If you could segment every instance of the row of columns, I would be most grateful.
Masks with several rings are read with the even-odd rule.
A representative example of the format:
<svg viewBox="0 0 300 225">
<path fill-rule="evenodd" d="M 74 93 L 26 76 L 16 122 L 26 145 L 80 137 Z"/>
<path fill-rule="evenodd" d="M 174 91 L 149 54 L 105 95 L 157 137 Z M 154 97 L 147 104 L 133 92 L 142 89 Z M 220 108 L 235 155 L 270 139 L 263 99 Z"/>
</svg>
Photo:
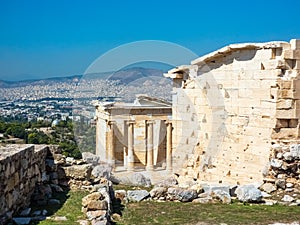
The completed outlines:
<svg viewBox="0 0 300 225">
<path fill-rule="evenodd" d="M 124 154 L 124 165 L 128 171 L 134 171 L 134 127 L 135 121 L 131 120 L 127 122 L 128 126 L 128 144 L 127 148 L 128 152 L 127 159 L 126 161 L 126 154 Z M 146 122 L 147 132 L 147 152 L 146 169 L 150 171 L 154 171 L 154 138 L 153 127 L 154 121 L 150 120 Z M 166 139 L 167 144 L 166 147 L 166 170 L 172 172 L 172 124 L 170 121 L 166 121 L 167 130 Z M 108 139 L 109 140 L 108 145 L 108 160 L 111 164 L 115 165 L 115 160 L 114 137 L 114 127 L 115 121 L 109 121 L 108 124 L 109 128 Z"/>
</svg>

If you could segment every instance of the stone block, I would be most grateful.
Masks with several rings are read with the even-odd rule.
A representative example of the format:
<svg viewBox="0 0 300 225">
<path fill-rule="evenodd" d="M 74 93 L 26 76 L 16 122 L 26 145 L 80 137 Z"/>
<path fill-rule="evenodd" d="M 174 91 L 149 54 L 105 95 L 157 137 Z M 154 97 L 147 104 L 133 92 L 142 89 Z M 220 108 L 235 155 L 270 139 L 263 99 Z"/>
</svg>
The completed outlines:
<svg viewBox="0 0 300 225">
<path fill-rule="evenodd" d="M 292 50 L 299 49 L 300 49 L 300 40 L 296 39 L 291 39 L 290 41 L 290 45 Z"/>
<path fill-rule="evenodd" d="M 291 119 L 296 118 L 296 110 L 294 109 L 280 109 L 276 110 L 276 117 L 282 119 Z"/>
<path fill-rule="evenodd" d="M 277 101 L 276 108 L 279 109 L 289 109 L 293 108 L 294 104 L 294 101 L 291 99 L 281 99 Z"/>
<path fill-rule="evenodd" d="M 300 50 L 285 50 L 283 51 L 284 55 L 284 58 L 287 59 L 300 59 Z"/>
<path fill-rule="evenodd" d="M 278 84 L 281 90 L 282 89 L 291 89 L 292 85 L 292 81 L 290 79 L 289 81 L 285 80 L 280 80 L 279 82 L 278 80 Z"/>
</svg>

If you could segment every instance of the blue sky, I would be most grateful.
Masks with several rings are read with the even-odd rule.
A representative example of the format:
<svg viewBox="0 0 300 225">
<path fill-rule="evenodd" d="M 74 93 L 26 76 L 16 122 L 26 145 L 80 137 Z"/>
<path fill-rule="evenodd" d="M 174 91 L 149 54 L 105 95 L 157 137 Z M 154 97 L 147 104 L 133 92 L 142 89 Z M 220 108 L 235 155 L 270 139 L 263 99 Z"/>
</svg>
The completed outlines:
<svg viewBox="0 0 300 225">
<path fill-rule="evenodd" d="M 300 38 L 300 1 L 287 0 L 283 1 L 274 0 L 270 1 L 255 0 L 249 1 L 165 1 L 161 0 L 143 1 L 112 1 L 40 0 L 12 0 L 8 1 L 0 0 L 0 79 L 9 80 L 17 80 L 83 74 L 87 67 L 97 58 L 111 49 L 130 42 L 144 40 L 159 40 L 173 42 L 190 49 L 198 55 L 202 55 L 231 43 L 244 42 L 261 42 L 275 40 L 281 40 L 288 41 L 292 38 Z"/>
</svg>

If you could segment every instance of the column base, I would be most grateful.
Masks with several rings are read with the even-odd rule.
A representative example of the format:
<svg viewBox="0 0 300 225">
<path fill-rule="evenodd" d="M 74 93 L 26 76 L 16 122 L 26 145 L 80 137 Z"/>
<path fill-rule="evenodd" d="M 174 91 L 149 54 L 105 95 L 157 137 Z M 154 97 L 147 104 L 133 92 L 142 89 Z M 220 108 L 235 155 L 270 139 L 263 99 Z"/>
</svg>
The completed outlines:
<svg viewBox="0 0 300 225">
<path fill-rule="evenodd" d="M 146 170 L 149 171 L 153 171 L 154 170 L 154 166 L 146 166 Z"/>
</svg>

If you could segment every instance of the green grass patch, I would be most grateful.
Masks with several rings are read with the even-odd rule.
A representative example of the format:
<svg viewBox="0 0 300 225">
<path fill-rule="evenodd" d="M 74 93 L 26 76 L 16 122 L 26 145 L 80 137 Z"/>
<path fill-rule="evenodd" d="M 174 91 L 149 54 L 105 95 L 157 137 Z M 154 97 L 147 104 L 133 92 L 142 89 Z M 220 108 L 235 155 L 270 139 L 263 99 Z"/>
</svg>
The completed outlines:
<svg viewBox="0 0 300 225">
<path fill-rule="evenodd" d="M 46 220 L 35 223 L 33 224 L 46 225 L 70 225 L 79 224 L 75 221 L 77 221 L 86 217 L 84 215 L 81 211 L 82 198 L 88 194 L 88 192 L 86 191 L 68 191 L 70 192 L 57 193 L 52 197 L 60 200 L 62 204 L 60 205 L 49 205 L 37 207 L 33 207 L 33 210 L 41 209 L 45 209 L 49 212 L 47 216 L 51 218 Z M 54 221 L 54 217 L 59 217 L 64 215 L 67 219 L 67 221 Z"/>
<path fill-rule="evenodd" d="M 200 222 L 204 224 L 218 224 L 222 223 L 231 224 L 267 224 L 277 222 L 289 222 L 300 221 L 300 207 L 294 206 L 286 206 L 276 205 L 272 206 L 256 205 L 246 205 L 238 203 L 234 203 L 230 205 L 218 204 L 199 204 L 191 203 L 169 202 L 163 202 L 146 201 L 138 203 L 130 203 L 126 204 L 122 214 L 123 214 L 120 220 L 115 223 L 117 225 L 129 225 L 160 224 L 169 225 L 196 224 Z"/>
</svg>

